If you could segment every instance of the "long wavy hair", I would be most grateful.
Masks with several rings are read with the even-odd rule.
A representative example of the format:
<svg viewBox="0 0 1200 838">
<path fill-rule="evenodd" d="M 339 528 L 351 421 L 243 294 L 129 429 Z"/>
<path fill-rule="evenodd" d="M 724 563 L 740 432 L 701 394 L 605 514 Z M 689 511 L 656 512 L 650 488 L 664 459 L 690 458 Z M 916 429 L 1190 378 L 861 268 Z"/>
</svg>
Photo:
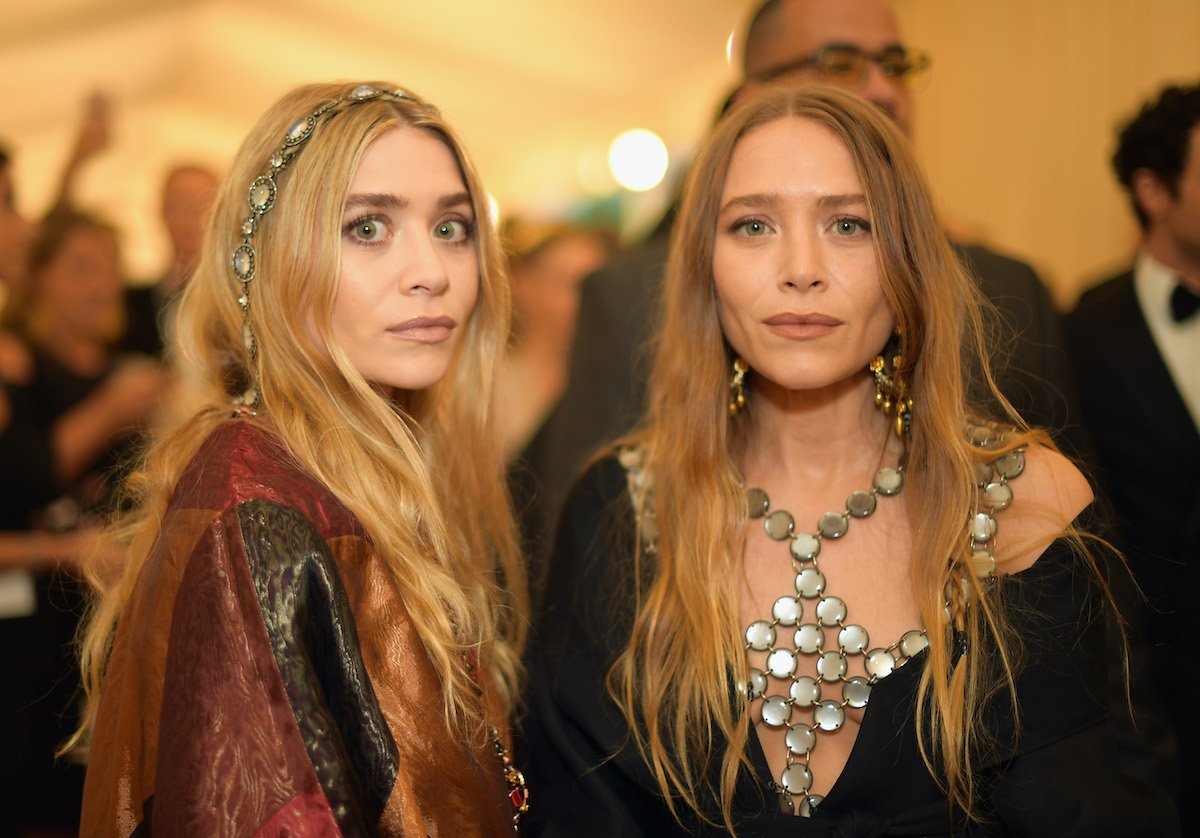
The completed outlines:
<svg viewBox="0 0 1200 838">
<path fill-rule="evenodd" d="M 988 742 L 979 711 L 989 697 L 1012 685 L 1020 648 L 1001 610 L 972 570 L 965 524 L 978 507 L 975 467 L 1023 444 L 1050 444 L 1045 433 L 1028 429 L 996 389 L 986 362 L 988 342 L 978 290 L 945 237 L 929 189 L 906 139 L 879 110 L 833 87 L 764 93 L 724 118 L 701 149 L 686 182 L 667 267 L 662 331 L 649 384 L 649 403 L 643 425 L 619 444 L 640 446 L 655 489 L 647 495 L 660 524 L 656 556 L 636 550 L 636 614 L 629 643 L 609 674 L 608 689 L 629 722 L 630 736 L 655 775 L 664 798 L 678 819 L 682 808 L 732 831 L 731 804 L 737 771 L 749 767 L 746 748 L 751 731 L 748 701 L 731 699 L 731 685 L 745 681 L 748 666 L 738 622 L 737 586 L 747 514 L 739 462 L 746 435 L 745 415 L 730 417 L 728 383 L 732 355 L 721 331 L 712 268 L 719 204 L 733 151 L 744 135 L 776 119 L 797 118 L 814 121 L 836 135 L 852 156 L 867 201 L 883 291 L 903 338 L 901 375 L 908 379 L 916 409 L 908 440 L 905 500 L 913 524 L 911 584 L 929 640 L 929 656 L 919 686 L 917 720 L 922 756 L 953 804 L 974 817 L 976 810 L 972 765 Z M 1005 420 L 1016 427 L 1000 447 L 984 451 L 966 438 L 968 378 L 975 375 L 1010 415 Z M 965 636 L 968 653 L 955 656 L 953 632 Z M 954 592 L 951 623 L 943 618 L 947 589 Z M 708 779 L 719 762 L 719 783 Z"/>
<path fill-rule="evenodd" d="M 242 145 L 214 204 L 200 263 L 181 300 L 177 330 L 186 380 L 195 385 L 190 410 L 155 440 L 129 487 L 136 510 L 123 528 L 130 545 L 128 563 L 118 581 L 104 587 L 82 641 L 82 664 L 88 707 L 80 736 L 94 723 L 104 671 L 116 628 L 163 520 L 174 486 L 203 440 L 230 416 L 231 402 L 253 381 L 262 393 L 256 408 L 292 456 L 356 515 L 393 577 L 434 666 L 444 679 L 442 694 L 447 724 L 466 733 L 483 735 L 482 714 L 467 662 L 470 649 L 488 666 L 505 709 L 515 701 L 527 616 L 527 596 L 498 444 L 492 432 L 492 386 L 508 333 L 511 304 L 486 193 L 458 138 L 436 108 L 415 97 L 398 100 L 387 96 L 335 108 L 320 119 L 314 133 L 278 178 L 278 202 L 259 222 L 249 318 L 259 347 L 253 356 L 243 340 L 242 286 L 231 270 L 231 255 L 240 242 L 249 184 L 264 171 L 289 127 L 327 102 L 348 96 L 355 83 L 305 85 L 287 94 L 263 115 Z M 340 270 L 341 218 L 350 183 L 369 144 L 399 126 L 427 131 L 451 149 L 473 204 L 480 277 L 479 294 L 445 378 L 426 391 L 409 395 L 402 405 L 384 396 L 357 372 L 333 336 L 331 321 Z"/>
</svg>

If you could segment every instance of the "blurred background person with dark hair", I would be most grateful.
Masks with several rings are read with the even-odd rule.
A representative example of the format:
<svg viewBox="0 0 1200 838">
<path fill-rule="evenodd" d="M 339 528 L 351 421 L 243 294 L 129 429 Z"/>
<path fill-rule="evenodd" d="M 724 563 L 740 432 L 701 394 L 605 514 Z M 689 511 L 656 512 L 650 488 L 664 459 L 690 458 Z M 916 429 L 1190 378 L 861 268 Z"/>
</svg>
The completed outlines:
<svg viewBox="0 0 1200 838">
<path fill-rule="evenodd" d="M 1079 385 L 1083 418 L 1095 441 L 1100 478 L 1115 508 L 1118 533 L 1136 579 L 1147 598 L 1144 615 L 1150 650 L 1150 678 L 1164 702 L 1179 741 L 1179 806 L 1186 834 L 1200 828 L 1200 770 L 1200 726 L 1192 702 L 1200 690 L 1200 676 L 1185 662 L 1188 645 L 1200 632 L 1200 614 L 1193 599 L 1200 587 L 1200 433 L 1200 84 L 1167 87 L 1122 128 L 1112 160 L 1116 176 L 1127 192 L 1142 233 L 1134 266 L 1085 293 L 1066 321 L 1068 344 Z"/>
<path fill-rule="evenodd" d="M 199 164 L 185 163 L 172 166 L 164 179 L 161 201 L 161 219 L 169 241 L 171 252 L 170 262 L 164 274 L 152 284 L 130 288 L 127 295 L 128 327 L 123 343 L 125 349 L 152 355 L 162 355 L 173 339 L 173 317 L 179 297 L 199 258 L 204 228 L 219 186 L 219 178 L 210 168 Z"/>
<path fill-rule="evenodd" d="M 501 232 L 508 255 L 508 275 L 513 301 L 513 329 L 497 383 L 497 405 L 502 447 L 508 462 L 508 481 L 521 531 L 524 550 L 531 561 L 530 578 L 536 580 L 544 550 L 542 540 L 554 523 L 543 518 L 545 507 L 538 501 L 537 465 L 544 454 L 545 424 L 566 389 L 571 351 L 584 279 L 610 257 L 616 245 L 615 237 L 605 229 L 565 223 L 539 223 L 510 218 Z"/>
<path fill-rule="evenodd" d="M 105 560 L 116 554 L 96 530 L 110 501 L 111 469 L 136 440 L 135 432 L 154 416 L 167 392 L 166 377 L 152 361 L 122 358 L 115 348 L 125 326 L 124 291 L 116 230 L 108 224 L 70 207 L 80 172 L 109 142 L 109 117 L 106 99 L 95 95 L 89 100 L 57 185 L 48 216 L 35 224 L 17 210 L 13 172 L 7 153 L 0 158 L 0 272 L 4 301 L 0 316 L 0 664 L 7 680 L 0 694 L 0 740 L 7 744 L 0 774 L 0 835 L 71 834 L 77 829 L 83 768 L 69 760 L 56 760 L 55 752 L 75 723 L 72 708 L 78 683 L 72 641 L 84 601 L 78 572 L 82 561 Z"/>
<path fill-rule="evenodd" d="M 513 334 L 502 372 L 500 388 L 504 448 L 510 459 L 519 455 L 531 442 L 566 388 L 569 359 L 584 279 L 611 256 L 616 240 L 608 231 L 563 223 L 545 224 L 513 220 L 506 224 L 503 233 L 509 253 L 508 274 L 513 296 L 514 315 Z"/>
</svg>

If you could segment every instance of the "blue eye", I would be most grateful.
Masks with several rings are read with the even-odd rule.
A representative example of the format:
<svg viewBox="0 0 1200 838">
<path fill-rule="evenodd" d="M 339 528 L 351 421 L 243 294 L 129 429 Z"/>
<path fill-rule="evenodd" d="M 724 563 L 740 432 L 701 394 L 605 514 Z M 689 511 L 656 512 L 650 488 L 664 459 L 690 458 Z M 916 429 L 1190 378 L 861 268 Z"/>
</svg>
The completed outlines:
<svg viewBox="0 0 1200 838">
<path fill-rule="evenodd" d="M 471 228 L 470 224 L 464 220 L 450 219 L 438 223 L 433 229 L 433 236 L 438 239 L 452 243 L 465 241 L 469 235 Z"/>
</svg>

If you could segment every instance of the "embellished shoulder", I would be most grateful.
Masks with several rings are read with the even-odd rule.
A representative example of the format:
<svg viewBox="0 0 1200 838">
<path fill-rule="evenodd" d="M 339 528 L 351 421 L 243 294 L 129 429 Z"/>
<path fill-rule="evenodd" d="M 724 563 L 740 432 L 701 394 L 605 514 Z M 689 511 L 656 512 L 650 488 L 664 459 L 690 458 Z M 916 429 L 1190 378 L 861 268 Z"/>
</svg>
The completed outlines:
<svg viewBox="0 0 1200 838">
<path fill-rule="evenodd" d="M 639 446 L 623 446 L 616 451 L 617 461 L 626 475 L 629 497 L 633 511 L 640 545 L 644 553 L 649 556 L 656 555 L 659 532 L 656 513 L 653 501 L 653 481 L 651 473 L 644 467 L 644 449 Z"/>
<path fill-rule="evenodd" d="M 969 421 L 965 427 L 965 434 L 970 443 L 979 450 L 980 456 L 974 463 L 974 478 L 977 489 L 976 509 L 968 525 L 971 567 L 974 573 L 990 582 L 994 578 L 996 567 L 995 546 L 999 529 L 996 514 L 1009 508 L 1013 503 L 1014 495 L 1010 482 L 1023 474 L 1026 467 L 1026 446 L 1013 448 L 996 456 L 989 456 L 1003 450 L 1011 430 L 996 425 Z"/>
</svg>

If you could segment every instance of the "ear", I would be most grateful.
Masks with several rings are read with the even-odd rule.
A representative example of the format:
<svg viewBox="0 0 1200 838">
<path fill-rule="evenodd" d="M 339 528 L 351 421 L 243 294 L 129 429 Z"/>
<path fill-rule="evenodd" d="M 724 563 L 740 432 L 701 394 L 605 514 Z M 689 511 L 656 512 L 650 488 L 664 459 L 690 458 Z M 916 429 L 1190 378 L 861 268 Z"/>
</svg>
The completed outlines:
<svg viewBox="0 0 1200 838">
<path fill-rule="evenodd" d="M 1139 168 L 1133 172 L 1131 180 L 1131 189 L 1135 200 L 1146 215 L 1152 220 L 1159 219 L 1170 206 L 1174 200 L 1169 190 L 1156 173 L 1149 169 Z"/>
</svg>

